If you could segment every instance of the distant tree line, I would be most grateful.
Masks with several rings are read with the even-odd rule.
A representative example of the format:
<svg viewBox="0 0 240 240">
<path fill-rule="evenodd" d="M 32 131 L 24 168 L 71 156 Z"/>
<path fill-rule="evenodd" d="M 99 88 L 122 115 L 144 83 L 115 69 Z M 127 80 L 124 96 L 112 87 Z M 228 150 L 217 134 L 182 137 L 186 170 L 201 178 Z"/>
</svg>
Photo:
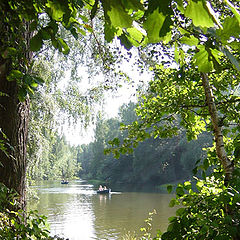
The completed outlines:
<svg viewBox="0 0 240 240">
<path fill-rule="evenodd" d="M 170 138 L 149 138 L 140 143 L 133 149 L 132 154 L 121 154 L 118 159 L 114 158 L 112 154 L 104 155 L 104 149 L 110 148 L 109 141 L 115 141 L 112 139 L 119 139 L 119 141 L 125 137 L 123 132 L 119 131 L 121 123 L 125 124 L 129 124 L 137 120 L 135 113 L 135 104 L 131 102 L 121 106 L 119 112 L 119 118 L 113 118 L 105 120 L 99 116 L 95 130 L 95 140 L 89 144 L 81 146 L 81 151 L 78 155 L 78 162 L 81 163 L 82 169 L 79 176 L 83 178 L 92 179 L 103 181 L 112 186 L 117 186 L 120 188 L 131 187 L 139 190 L 142 186 L 149 187 L 155 187 L 162 184 L 191 178 L 193 169 L 197 160 L 204 158 L 205 153 L 201 149 L 211 145 L 212 140 L 209 134 L 205 133 L 201 134 L 196 141 L 188 142 L 183 130 L 178 136 Z"/>
</svg>

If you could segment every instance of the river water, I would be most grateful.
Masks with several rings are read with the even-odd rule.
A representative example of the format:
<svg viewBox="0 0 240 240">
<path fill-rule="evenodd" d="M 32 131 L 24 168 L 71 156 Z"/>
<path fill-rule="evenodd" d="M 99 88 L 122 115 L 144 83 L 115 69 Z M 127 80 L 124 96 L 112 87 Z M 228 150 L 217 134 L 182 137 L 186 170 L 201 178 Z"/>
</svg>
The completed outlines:
<svg viewBox="0 0 240 240">
<path fill-rule="evenodd" d="M 139 236 L 141 235 L 140 227 L 147 227 L 144 220 L 148 218 L 148 213 L 155 209 L 157 213 L 153 215 L 153 234 L 158 228 L 162 231 L 166 230 L 168 222 L 168 217 L 173 216 L 176 209 L 168 207 L 169 202 L 173 196 L 167 194 L 134 192 L 113 192 L 108 195 L 101 195 L 97 194 L 93 186 L 82 180 L 76 180 L 64 185 L 57 181 L 47 181 L 32 187 L 36 189 L 39 197 L 39 201 L 33 201 L 29 203 L 29 209 L 34 210 L 38 210 L 39 213 L 47 216 L 50 227 L 51 235 L 56 235 L 69 238 L 69 240 L 85 240 L 100 239 L 111 240 L 122 239 L 129 234 Z"/>
</svg>

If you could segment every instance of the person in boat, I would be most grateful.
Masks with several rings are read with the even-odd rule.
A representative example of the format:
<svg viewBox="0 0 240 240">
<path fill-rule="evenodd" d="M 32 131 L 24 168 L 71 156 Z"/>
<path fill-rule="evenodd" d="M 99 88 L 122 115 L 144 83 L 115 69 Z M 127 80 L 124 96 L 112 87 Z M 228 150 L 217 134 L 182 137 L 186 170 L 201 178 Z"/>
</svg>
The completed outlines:
<svg viewBox="0 0 240 240">
<path fill-rule="evenodd" d="M 105 185 L 103 190 L 107 190 L 107 187 Z"/>
<path fill-rule="evenodd" d="M 103 191 L 104 190 L 101 184 L 99 187 L 99 191 Z"/>
</svg>

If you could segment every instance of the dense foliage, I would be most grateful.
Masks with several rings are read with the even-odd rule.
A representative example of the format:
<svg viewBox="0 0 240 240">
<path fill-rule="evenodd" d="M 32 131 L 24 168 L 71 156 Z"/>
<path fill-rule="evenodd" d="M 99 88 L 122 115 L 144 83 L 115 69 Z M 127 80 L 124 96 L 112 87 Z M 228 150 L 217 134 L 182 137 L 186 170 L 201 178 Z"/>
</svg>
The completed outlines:
<svg viewBox="0 0 240 240">
<path fill-rule="evenodd" d="M 17 210 L 19 206 L 15 206 L 19 203 L 17 200 L 18 196 L 16 192 L 12 190 L 10 190 L 2 184 L 0 186 L 0 232 L 1 239 L 42 239 L 50 239 L 49 235 L 49 231 L 47 230 L 46 223 L 46 216 L 38 216 L 36 212 L 32 212 L 26 217 L 22 210 Z"/>
</svg>

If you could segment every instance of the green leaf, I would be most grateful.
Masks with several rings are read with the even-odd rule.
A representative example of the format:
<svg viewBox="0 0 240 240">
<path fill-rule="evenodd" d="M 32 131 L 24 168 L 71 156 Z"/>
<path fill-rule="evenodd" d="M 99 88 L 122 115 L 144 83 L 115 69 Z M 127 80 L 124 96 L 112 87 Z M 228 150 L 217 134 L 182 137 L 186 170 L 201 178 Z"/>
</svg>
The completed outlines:
<svg viewBox="0 0 240 240">
<path fill-rule="evenodd" d="M 240 141 L 237 145 L 236 143 L 235 146 L 234 155 L 236 159 L 240 159 Z"/>
<path fill-rule="evenodd" d="M 195 46 L 198 45 L 199 41 L 198 39 L 191 35 L 191 36 L 188 37 L 184 36 L 180 39 L 180 42 L 187 45 L 191 46 Z"/>
<path fill-rule="evenodd" d="M 52 35 L 56 35 L 56 34 L 58 31 L 58 24 L 54 21 L 53 20 L 48 24 L 47 28 L 48 26 L 50 30 L 51 28 L 50 32 L 51 30 Z"/>
<path fill-rule="evenodd" d="M 189 190 L 191 189 L 192 185 L 190 181 L 186 181 L 185 183 L 184 181 L 184 189 Z"/>
<path fill-rule="evenodd" d="M 39 85 L 43 85 L 44 81 L 45 82 L 42 78 L 37 76 L 33 76 L 35 82 L 39 84 Z"/>
<path fill-rule="evenodd" d="M 33 21 L 30 25 L 30 31 L 33 31 L 37 29 L 37 25 L 38 25 L 37 21 Z"/>
<path fill-rule="evenodd" d="M 133 45 L 132 44 L 129 40 L 125 33 L 122 34 L 122 35 L 118 37 L 120 39 L 121 45 L 122 45 L 128 50 L 130 50 L 131 49 Z"/>
<path fill-rule="evenodd" d="M 216 30 L 216 34 L 220 37 L 222 41 L 226 41 L 229 40 L 230 37 L 234 37 L 238 38 L 240 30 L 240 25 L 236 17 L 232 17 L 228 16 L 230 17 L 225 18 L 224 23 L 222 25 L 222 29 L 218 29 Z M 231 45 L 231 43 L 228 44 Z"/>
<path fill-rule="evenodd" d="M 240 25 L 240 14 L 236 8 L 232 3 L 227 0 L 224 0 L 226 3 L 231 9 L 237 19 Z"/>
<path fill-rule="evenodd" d="M 120 140 L 118 138 L 114 138 L 112 141 L 112 144 L 116 146 L 119 146 L 120 144 Z"/>
<path fill-rule="evenodd" d="M 70 31 L 73 36 L 76 40 L 78 39 L 78 35 L 76 29 L 77 28 L 71 28 L 71 30 Z M 82 29 L 83 32 L 80 31 L 82 30 L 77 30 L 80 32 L 84 35 L 85 33 Z"/>
<path fill-rule="evenodd" d="M 44 28 L 40 30 L 41 32 L 42 39 L 47 40 L 51 38 L 51 28 L 47 27 Z"/>
<path fill-rule="evenodd" d="M 176 0 L 178 10 L 182 13 L 184 14 L 184 10 L 183 1 L 181 0 Z"/>
<path fill-rule="evenodd" d="M 117 151 L 114 151 L 114 155 L 116 159 L 119 159 L 120 155 L 121 154 Z"/>
<path fill-rule="evenodd" d="M 95 16 L 98 8 L 98 0 L 95 0 L 95 2 L 91 10 L 90 17 L 91 21 Z"/>
<path fill-rule="evenodd" d="M 87 17 L 81 14 L 79 14 L 79 16 L 83 21 L 87 23 L 89 20 Z"/>
<path fill-rule="evenodd" d="M 221 50 L 224 54 L 227 58 L 228 57 L 231 62 L 236 68 L 239 72 L 240 70 L 240 66 L 238 61 L 231 53 L 227 48 L 223 47 L 222 49 L 221 47 Z"/>
<path fill-rule="evenodd" d="M 173 188 L 173 186 L 172 185 L 168 185 L 167 188 L 168 193 L 171 193 Z"/>
<path fill-rule="evenodd" d="M 146 30 L 149 42 L 152 43 L 156 43 L 163 39 L 160 37 L 167 33 L 170 29 L 166 26 L 164 25 L 166 18 L 166 17 L 163 13 L 159 11 L 159 7 L 152 12 L 152 13 L 148 15 L 146 20 L 143 24 L 145 30 Z M 160 34 L 162 30 L 163 34 Z M 169 23 L 166 24 L 169 25 Z M 161 29 L 165 29 L 163 30 Z"/>
<path fill-rule="evenodd" d="M 206 51 L 204 46 L 198 46 L 199 50 L 200 51 L 196 53 L 194 57 L 196 67 L 197 65 L 200 73 L 201 72 L 207 73 L 213 70 L 213 62 L 209 60 L 209 55 L 207 51 Z"/>
<path fill-rule="evenodd" d="M 120 27 L 121 28 L 130 28 L 132 25 L 132 19 L 130 15 L 128 15 L 128 14 L 121 2 L 114 0 L 105 0 L 104 3 L 104 9 L 105 13 L 109 19 L 108 18 L 110 25 L 111 25 L 116 28 Z"/>
<path fill-rule="evenodd" d="M 189 3 L 186 8 L 185 12 L 185 16 L 191 18 L 195 26 L 206 27 L 214 27 L 214 22 L 212 16 L 208 10 L 208 9 L 206 5 L 206 1 L 202 0 L 190 0 Z"/>
<path fill-rule="evenodd" d="M 127 153 L 127 149 L 125 147 L 121 147 L 119 150 L 122 155 L 123 153 L 123 155 Z"/>
<path fill-rule="evenodd" d="M 176 191 L 177 195 L 182 196 L 184 195 L 184 190 L 182 186 L 178 186 L 176 189 Z"/>
<path fill-rule="evenodd" d="M 43 40 L 42 37 L 41 32 L 38 32 L 36 35 L 31 38 L 30 43 L 30 48 L 31 50 L 36 52 L 40 50 L 43 44 Z"/>
<path fill-rule="evenodd" d="M 111 42 L 113 39 L 115 35 L 116 29 L 110 25 L 107 21 L 105 21 L 104 30 L 105 38 L 107 42 Z"/>
<path fill-rule="evenodd" d="M 24 102 L 27 96 L 27 90 L 26 89 L 22 87 L 23 88 L 20 88 L 18 93 L 18 97 L 21 102 Z"/>
<path fill-rule="evenodd" d="M 61 50 L 63 53 L 64 54 L 68 54 L 70 50 L 70 49 L 67 44 L 62 38 L 58 38 L 58 40 L 61 45 L 63 49 Z"/>
<path fill-rule="evenodd" d="M 23 73 L 21 71 L 17 70 L 12 70 L 7 77 L 7 80 L 10 81 L 14 81 L 18 79 L 21 79 L 23 77 Z"/>
<path fill-rule="evenodd" d="M 67 9 L 67 4 L 64 4 L 64 1 L 61 3 L 57 1 L 52 1 L 54 2 L 48 1 L 48 4 L 45 5 L 51 9 L 51 16 L 54 20 L 59 21 L 63 16 Z"/>
<path fill-rule="evenodd" d="M 180 216 L 185 212 L 185 208 L 180 208 L 176 211 L 176 215 L 179 216 Z"/>
<path fill-rule="evenodd" d="M 55 38 L 51 38 L 52 44 L 55 49 L 58 49 L 59 47 L 59 43 Z"/>
<path fill-rule="evenodd" d="M 143 35 L 138 29 L 134 28 L 128 28 L 127 31 L 132 39 L 133 39 L 140 43 L 142 41 L 143 37 Z"/>
<path fill-rule="evenodd" d="M 16 48 L 11 47 L 7 47 L 7 49 L 6 50 L 2 52 L 1 56 L 5 59 L 9 57 L 14 56 L 18 53 L 17 52 Z"/>
<path fill-rule="evenodd" d="M 198 181 L 196 184 L 197 189 L 200 191 L 201 191 L 201 190 L 204 185 L 205 184 L 201 181 Z"/>
<path fill-rule="evenodd" d="M 144 10 L 144 8 L 142 4 L 141 5 L 141 1 L 137 0 L 123 0 L 121 1 L 123 4 L 125 9 L 136 11 L 140 10 Z"/>
<path fill-rule="evenodd" d="M 209 166 L 209 160 L 208 159 L 204 159 L 203 166 L 204 166 L 204 170 L 207 170 Z"/>
<path fill-rule="evenodd" d="M 168 218 L 169 223 L 170 222 L 174 222 L 177 218 L 174 216 L 172 216 Z"/>
<path fill-rule="evenodd" d="M 170 204 L 169 202 L 169 207 L 174 207 L 176 203 L 176 199 L 171 199 Z"/>
</svg>

